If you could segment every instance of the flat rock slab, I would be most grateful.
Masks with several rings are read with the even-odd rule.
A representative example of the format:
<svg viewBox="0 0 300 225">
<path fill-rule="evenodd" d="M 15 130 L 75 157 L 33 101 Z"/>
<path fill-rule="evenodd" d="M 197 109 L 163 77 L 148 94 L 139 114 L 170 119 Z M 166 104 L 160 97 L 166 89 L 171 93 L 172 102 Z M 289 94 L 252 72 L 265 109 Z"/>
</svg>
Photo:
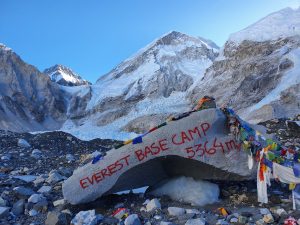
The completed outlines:
<svg viewBox="0 0 300 225">
<path fill-rule="evenodd" d="M 222 111 L 218 109 L 209 109 L 195 112 L 188 116 L 179 120 L 169 122 L 164 126 L 150 133 L 143 137 L 142 143 L 134 144 L 128 144 L 118 149 L 109 150 L 104 158 L 94 164 L 90 163 L 74 171 L 73 175 L 63 183 L 63 194 L 65 199 L 72 204 L 78 204 L 92 201 L 103 195 L 144 186 L 148 186 L 153 185 L 167 178 L 181 175 L 193 177 L 197 179 L 236 180 L 250 179 L 255 177 L 255 168 L 249 171 L 247 162 L 248 158 L 247 154 L 243 151 L 240 144 L 229 133 L 226 123 L 226 118 Z"/>
</svg>

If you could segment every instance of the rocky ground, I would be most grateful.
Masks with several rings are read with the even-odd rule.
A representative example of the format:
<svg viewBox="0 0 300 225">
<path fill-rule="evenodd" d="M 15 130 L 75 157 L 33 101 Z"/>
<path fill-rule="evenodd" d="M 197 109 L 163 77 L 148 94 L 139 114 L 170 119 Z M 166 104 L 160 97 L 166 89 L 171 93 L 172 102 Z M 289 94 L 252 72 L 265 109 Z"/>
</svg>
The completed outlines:
<svg viewBox="0 0 300 225">
<path fill-rule="evenodd" d="M 93 156 L 93 152 L 97 151 L 103 154 L 119 142 L 118 141 L 97 139 L 88 142 L 80 140 L 68 134 L 61 132 L 51 132 L 39 134 L 20 134 L 0 131 L 0 224 L 46 224 L 50 225 L 69 224 L 72 220 L 74 224 L 123 224 L 127 225 L 152 224 L 159 224 L 163 225 L 172 224 L 184 224 L 188 225 L 207 224 L 283 224 L 284 220 L 290 216 L 300 220 L 300 211 L 292 211 L 291 193 L 286 185 L 274 182 L 269 190 L 269 204 L 260 206 L 257 202 L 256 182 L 218 182 L 221 192 L 220 199 L 218 203 L 201 207 L 193 206 L 189 204 L 174 201 L 167 197 L 157 199 L 147 193 L 134 194 L 112 195 L 101 198 L 91 203 L 77 206 L 72 206 L 64 201 L 61 190 L 63 180 L 70 176 L 75 168 L 91 160 Z M 279 119 L 261 123 L 266 127 L 268 132 L 276 135 L 283 145 L 296 149 L 300 149 L 300 133 L 298 124 L 285 119 Z M 79 220 L 85 220 L 87 223 L 80 223 Z M 300 121 L 300 117 L 292 119 Z M 113 216 L 116 210 L 120 211 Z"/>
</svg>

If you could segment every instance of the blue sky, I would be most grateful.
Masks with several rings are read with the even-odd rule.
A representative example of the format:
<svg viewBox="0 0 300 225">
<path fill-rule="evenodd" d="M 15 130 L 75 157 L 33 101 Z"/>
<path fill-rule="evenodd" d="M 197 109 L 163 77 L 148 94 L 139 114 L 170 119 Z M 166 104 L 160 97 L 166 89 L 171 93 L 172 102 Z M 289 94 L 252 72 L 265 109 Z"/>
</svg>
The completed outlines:
<svg viewBox="0 0 300 225">
<path fill-rule="evenodd" d="M 224 44 L 230 33 L 238 31 L 253 23 L 270 13 L 289 6 L 295 8 L 299 6 L 300 0 L 200 0 L 129 0 L 123 1 L 101 0 L 0 0 L 0 42 L 10 47 L 27 62 L 42 70 L 55 64 L 62 64 L 68 66 L 85 78 L 93 82 L 102 75 L 108 72 L 119 63 L 158 37 L 172 30 L 178 31 L 195 36 L 201 36 L 212 40 L 220 46 Z"/>
</svg>

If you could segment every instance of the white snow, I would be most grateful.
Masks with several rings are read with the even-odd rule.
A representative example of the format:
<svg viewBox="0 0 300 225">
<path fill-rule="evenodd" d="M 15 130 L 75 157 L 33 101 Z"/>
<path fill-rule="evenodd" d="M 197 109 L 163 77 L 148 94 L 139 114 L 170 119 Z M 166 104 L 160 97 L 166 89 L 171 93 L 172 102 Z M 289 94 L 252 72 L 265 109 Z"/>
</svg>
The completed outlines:
<svg viewBox="0 0 300 225">
<path fill-rule="evenodd" d="M 168 98 L 160 97 L 161 98 L 151 99 L 147 98 L 139 102 L 131 112 L 126 116 L 120 118 L 107 125 L 103 126 L 97 126 L 95 123 L 96 118 L 100 115 L 97 115 L 89 118 L 80 126 L 75 125 L 70 119 L 66 121 L 61 129 L 63 131 L 71 134 L 82 140 L 91 140 L 97 138 L 107 139 L 124 140 L 130 139 L 139 135 L 135 133 L 131 133 L 120 131 L 121 128 L 128 124 L 128 122 L 134 119 L 142 116 L 149 115 L 149 111 L 151 114 L 170 113 L 174 113 L 186 111 L 189 111 L 189 102 L 186 100 L 184 92 L 173 92 Z M 158 124 L 153 124 L 153 126 L 160 125 Z"/>
<path fill-rule="evenodd" d="M 166 183 L 151 192 L 154 196 L 160 196 L 167 195 L 172 199 L 178 201 L 189 203 L 196 206 L 201 206 L 213 203 L 218 201 L 219 195 L 219 187 L 215 184 L 208 182 L 200 180 L 197 181 L 190 177 L 179 177 L 170 180 Z"/>
<path fill-rule="evenodd" d="M 230 35 L 229 41 L 234 42 L 238 44 L 245 40 L 257 41 L 260 42 L 268 40 L 275 40 L 284 37 L 288 37 L 298 35 L 300 35 L 300 6 L 298 9 L 286 8 L 268 15 L 252 25 L 234 34 Z"/>
<path fill-rule="evenodd" d="M 148 85 L 150 80 L 156 79 L 155 73 L 162 68 L 160 64 L 164 64 L 163 57 L 176 57 L 176 54 L 189 47 L 201 47 L 205 46 L 213 51 L 218 51 L 213 47 L 212 47 L 202 39 L 192 37 L 182 34 L 183 36 L 178 37 L 171 45 L 162 43 L 162 38 L 170 34 L 170 32 L 155 40 L 144 48 L 138 51 L 138 53 L 121 63 L 110 73 L 100 78 L 92 88 L 92 98 L 88 104 L 87 109 L 91 109 L 108 97 L 115 97 L 124 95 L 124 94 L 132 84 L 133 85 L 124 99 L 128 99 L 136 93 L 138 88 L 142 88 L 142 91 Z M 207 67 L 211 65 L 210 59 L 204 57 L 200 60 L 183 59 L 178 65 L 174 64 L 174 67 L 177 67 L 182 70 L 185 74 L 189 75 L 195 79 L 201 78 L 201 76 Z M 143 63 L 139 64 L 137 68 L 129 73 L 121 73 L 124 69 L 135 65 L 139 56 L 140 56 L 144 53 L 146 54 L 143 58 Z M 158 50 L 156 55 L 153 52 L 154 50 Z M 116 77 L 116 75 L 121 75 L 120 77 Z"/>
<path fill-rule="evenodd" d="M 108 97 L 115 97 L 123 95 L 124 93 L 127 89 L 129 85 L 139 80 L 140 78 L 144 82 L 145 82 L 149 81 L 155 72 L 160 68 L 158 64 L 156 64 L 153 56 L 151 56 L 148 62 L 143 64 L 130 74 L 123 74 L 120 78 L 116 79 L 111 79 L 110 77 L 106 77 L 108 78 L 100 81 L 102 82 L 97 82 L 96 84 L 92 86 L 92 98 L 88 104 L 87 109 L 91 109 L 96 105 L 102 101 L 104 99 Z"/>
<path fill-rule="evenodd" d="M 130 139 L 138 135 L 134 133 L 129 133 L 120 131 L 121 125 L 122 124 L 127 124 L 125 120 L 121 118 L 108 125 L 104 126 L 96 126 L 92 119 L 87 120 L 85 123 L 80 126 L 75 125 L 70 119 L 66 121 L 61 129 L 63 131 L 69 133 L 82 140 L 91 140 L 97 138 L 105 139 L 124 140 Z"/>
<path fill-rule="evenodd" d="M 80 97 L 84 97 L 90 90 L 90 86 L 88 85 L 72 86 L 67 86 L 59 85 L 60 89 L 61 89 L 66 92 L 70 94 L 71 95 L 75 96 L 75 95 Z"/>
<path fill-rule="evenodd" d="M 126 190 L 115 193 L 116 194 L 120 195 L 125 194 L 129 194 L 131 192 L 135 194 L 144 194 L 149 186 L 144 186 L 144 187 L 132 189 L 133 190 Z"/>
<path fill-rule="evenodd" d="M 144 47 L 139 50 L 134 54 L 125 60 L 124 59 L 123 63 L 127 62 L 132 61 L 151 48 L 152 48 L 156 45 L 159 40 L 166 36 L 167 36 L 173 32 L 175 31 L 169 31 L 160 37 L 154 40 L 150 43 Z M 219 50 L 218 47 L 215 43 L 210 40 L 207 40 L 201 37 L 191 37 L 191 36 L 189 37 L 195 40 L 193 41 L 185 42 L 191 46 L 194 45 L 198 45 L 198 46 L 200 45 L 196 42 L 200 40 L 202 44 L 204 44 L 207 48 L 211 49 L 216 52 L 220 51 Z M 174 55 L 174 51 L 173 53 L 169 53 L 172 55 Z M 160 45 L 160 47 L 163 46 L 165 45 Z M 162 42 L 161 44 L 163 44 Z M 176 46 L 178 46 L 177 44 Z"/>
<path fill-rule="evenodd" d="M 64 80 L 71 83 L 76 84 L 83 84 L 83 82 L 87 82 L 86 80 L 82 79 L 79 75 L 75 73 L 69 68 L 65 66 L 61 65 L 57 65 L 55 66 L 54 66 L 45 70 L 44 73 L 45 73 L 49 76 L 51 80 L 55 82 L 59 82 L 60 80 Z"/>
<path fill-rule="evenodd" d="M 2 43 L 0 43 L 0 48 L 6 51 L 11 51 L 13 50 Z"/>
<path fill-rule="evenodd" d="M 176 55 L 189 47 L 203 47 L 203 45 L 213 51 L 217 51 L 215 44 L 213 47 L 202 39 L 192 37 L 182 34 L 176 34 L 178 36 L 172 40 L 172 44 L 167 44 L 163 43 L 164 39 L 160 38 L 149 44 L 132 57 L 124 61 L 108 74 L 102 77 L 93 85 L 90 88 L 92 96 L 87 106 L 86 110 L 91 111 L 95 108 L 99 107 L 99 104 L 109 98 L 123 97 L 127 100 L 144 91 L 147 93 L 146 89 L 150 83 L 155 84 L 159 80 L 158 72 L 163 67 L 169 68 L 171 61 L 174 71 L 177 69 L 183 73 L 191 77 L 194 81 L 194 86 L 203 76 L 204 72 L 212 63 L 210 59 L 204 55 L 196 60 L 188 57 L 180 58 Z M 79 127 L 70 120 L 65 122 L 61 130 L 68 132 L 83 140 L 90 140 L 96 138 L 109 138 L 121 140 L 126 140 L 138 135 L 134 133 L 121 132 L 120 129 L 136 118 L 151 114 L 169 114 L 181 112 L 189 110 L 189 103 L 186 99 L 186 92 L 174 92 L 167 98 L 163 97 L 155 98 L 146 97 L 145 99 L 137 103 L 129 114 L 116 120 L 109 124 L 104 126 L 97 126 L 97 122 L 101 117 L 108 113 L 112 113 L 112 111 L 106 111 L 103 113 L 93 113 L 83 121 L 80 121 Z M 81 97 L 86 92 L 81 89 L 72 89 L 68 87 L 63 89 L 70 93 L 81 93 Z M 133 67 L 133 69 L 126 72 L 121 72 L 125 69 Z M 142 62 L 139 57 L 143 54 Z M 173 56 L 176 63 L 172 61 Z M 159 124 L 152 124 L 154 126 Z"/>
<path fill-rule="evenodd" d="M 56 72 L 58 71 L 56 71 L 49 75 L 52 81 L 58 82 L 59 81 L 62 79 L 63 79 L 69 82 L 75 83 L 79 80 L 75 78 L 76 77 L 71 76 L 63 71 L 59 70 L 59 72 L 58 70 L 59 74 Z"/>
</svg>

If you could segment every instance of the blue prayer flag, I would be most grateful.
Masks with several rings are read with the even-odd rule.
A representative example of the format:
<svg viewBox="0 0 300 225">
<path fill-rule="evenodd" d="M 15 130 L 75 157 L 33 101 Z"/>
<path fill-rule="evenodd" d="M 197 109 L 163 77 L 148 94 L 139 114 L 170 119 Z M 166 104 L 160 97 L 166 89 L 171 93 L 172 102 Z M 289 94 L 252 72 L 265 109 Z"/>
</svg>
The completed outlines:
<svg viewBox="0 0 300 225">
<path fill-rule="evenodd" d="M 141 136 L 134 138 L 132 142 L 134 144 L 142 143 L 142 136 Z"/>
<path fill-rule="evenodd" d="M 103 156 L 99 154 L 98 156 L 97 154 L 97 156 L 93 158 L 92 163 L 93 164 L 97 163 L 99 160 L 103 159 Z"/>
<path fill-rule="evenodd" d="M 293 167 L 293 170 L 295 177 L 300 177 L 300 163 L 295 163 Z"/>
</svg>

